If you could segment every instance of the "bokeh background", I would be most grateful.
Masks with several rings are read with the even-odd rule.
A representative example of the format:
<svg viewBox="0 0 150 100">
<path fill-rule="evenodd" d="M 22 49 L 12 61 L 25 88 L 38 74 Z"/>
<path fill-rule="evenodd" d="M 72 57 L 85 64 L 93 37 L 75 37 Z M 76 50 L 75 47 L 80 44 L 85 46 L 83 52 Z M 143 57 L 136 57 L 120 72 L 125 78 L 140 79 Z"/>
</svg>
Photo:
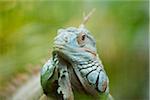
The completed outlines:
<svg viewBox="0 0 150 100">
<path fill-rule="evenodd" d="M 11 80 L 19 73 L 25 73 L 28 69 L 32 70 L 33 67 L 37 67 L 42 66 L 45 61 L 51 56 L 50 52 L 52 51 L 53 39 L 58 29 L 67 27 L 74 26 L 78 27 L 83 19 L 83 12 L 88 13 L 91 9 L 96 8 L 96 11 L 86 25 L 86 26 L 91 32 L 96 39 L 98 52 L 103 62 L 106 71 L 109 77 L 110 81 L 110 91 L 113 96 L 116 100 L 148 100 L 149 92 L 148 94 L 149 82 L 149 55 L 148 38 L 149 20 L 148 1 L 86 1 L 85 0 L 81 1 L 63 0 L 65 1 L 36 1 L 21 1 L 14 0 L 10 1 L 0 1 L 0 88 L 1 92 L 9 84 L 11 84 Z"/>
</svg>

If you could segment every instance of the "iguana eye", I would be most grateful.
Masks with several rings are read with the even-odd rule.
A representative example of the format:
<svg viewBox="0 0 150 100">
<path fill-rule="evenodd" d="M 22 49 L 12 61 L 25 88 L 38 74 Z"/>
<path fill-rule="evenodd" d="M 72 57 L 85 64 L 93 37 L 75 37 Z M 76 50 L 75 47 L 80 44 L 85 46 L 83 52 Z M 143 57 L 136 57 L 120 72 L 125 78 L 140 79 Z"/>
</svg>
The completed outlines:
<svg viewBox="0 0 150 100">
<path fill-rule="evenodd" d="M 83 46 L 84 43 L 86 39 L 86 34 L 82 33 L 81 32 L 77 38 L 78 44 Z"/>
<path fill-rule="evenodd" d="M 83 42 L 85 39 L 85 35 L 82 35 L 82 38 L 81 38 Z"/>
</svg>

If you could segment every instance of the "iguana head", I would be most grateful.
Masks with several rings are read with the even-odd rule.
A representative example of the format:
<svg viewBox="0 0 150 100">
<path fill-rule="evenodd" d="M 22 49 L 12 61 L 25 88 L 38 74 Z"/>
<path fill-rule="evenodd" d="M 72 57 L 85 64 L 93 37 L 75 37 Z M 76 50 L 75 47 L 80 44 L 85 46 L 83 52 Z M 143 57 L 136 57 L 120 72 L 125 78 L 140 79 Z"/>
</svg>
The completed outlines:
<svg viewBox="0 0 150 100">
<path fill-rule="evenodd" d="M 76 62 L 81 61 L 87 59 L 87 60 L 91 59 L 95 59 L 97 55 L 96 50 L 96 44 L 94 39 L 91 34 L 86 28 L 82 26 L 82 27 L 77 28 L 73 27 L 71 27 L 64 29 L 59 29 L 58 31 L 58 35 L 55 37 L 54 42 L 54 46 L 55 50 L 53 51 L 56 51 L 66 59 L 70 61 Z"/>
<path fill-rule="evenodd" d="M 54 47 L 52 61 L 54 63 L 53 66 L 56 66 L 56 71 L 59 78 L 61 78 L 61 72 L 58 71 L 62 68 L 60 67 L 67 66 L 66 71 L 63 71 L 63 73 L 68 72 L 69 76 L 69 80 L 73 80 L 71 83 L 72 88 L 81 91 L 83 91 L 97 97 L 98 95 L 99 97 L 99 93 L 103 93 L 104 95 L 108 95 L 109 93 L 109 80 L 105 71 L 103 67 L 102 63 L 97 54 L 96 47 L 95 39 L 93 38 L 91 34 L 84 26 L 87 21 L 92 13 L 92 12 L 85 17 L 79 28 L 74 27 L 70 27 L 65 29 L 59 29 L 57 33 L 58 33 L 54 40 Z M 56 62 L 57 60 L 59 65 L 56 64 Z M 50 68 L 49 66 L 49 70 L 51 70 Z"/>
</svg>

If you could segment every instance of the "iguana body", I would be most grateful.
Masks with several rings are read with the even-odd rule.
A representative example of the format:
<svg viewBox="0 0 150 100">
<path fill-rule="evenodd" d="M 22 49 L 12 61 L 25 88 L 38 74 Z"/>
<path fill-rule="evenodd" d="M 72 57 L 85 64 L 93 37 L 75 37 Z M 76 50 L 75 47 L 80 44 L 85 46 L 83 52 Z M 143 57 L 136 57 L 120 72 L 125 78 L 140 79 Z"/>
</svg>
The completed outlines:
<svg viewBox="0 0 150 100">
<path fill-rule="evenodd" d="M 53 57 L 46 63 L 42 69 L 41 74 L 41 81 L 42 87 L 44 92 L 47 96 L 52 97 L 59 99 L 65 99 L 70 100 L 74 98 L 72 91 L 75 93 L 75 92 L 79 92 L 83 93 L 87 95 L 91 95 L 92 97 L 96 99 L 100 99 L 104 98 L 106 99 L 110 99 L 109 90 L 109 80 L 104 69 L 100 59 L 99 58 L 96 49 L 96 44 L 94 39 L 89 31 L 82 25 L 79 28 L 71 27 L 64 29 L 62 29 L 58 30 L 58 34 L 54 40 L 54 44 Z M 64 76 L 66 80 L 59 81 L 61 77 L 63 79 L 61 76 Z M 70 86 L 67 87 L 69 88 L 63 88 L 63 85 L 64 85 L 66 84 Z M 61 73 L 60 69 L 65 69 L 64 73 Z M 64 82 L 67 80 L 70 80 L 66 83 Z M 66 73 L 68 74 L 63 74 Z"/>
</svg>

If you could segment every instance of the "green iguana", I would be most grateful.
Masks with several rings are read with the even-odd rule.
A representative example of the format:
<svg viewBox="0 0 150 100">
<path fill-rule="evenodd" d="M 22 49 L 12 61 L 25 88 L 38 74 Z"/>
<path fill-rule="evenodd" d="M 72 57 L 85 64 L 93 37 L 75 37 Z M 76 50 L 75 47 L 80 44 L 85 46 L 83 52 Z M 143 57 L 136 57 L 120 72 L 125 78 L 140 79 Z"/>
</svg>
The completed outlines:
<svg viewBox="0 0 150 100">
<path fill-rule="evenodd" d="M 79 93 L 89 95 L 95 100 L 96 99 L 103 99 L 108 100 L 112 99 L 112 98 L 109 93 L 109 80 L 107 76 L 101 61 L 98 56 L 96 49 L 96 45 L 95 40 L 91 34 L 84 26 L 84 24 L 81 24 L 79 28 L 71 27 L 64 29 L 59 29 L 57 33 L 58 34 L 55 38 L 54 41 L 54 45 L 53 56 L 43 67 L 41 71 L 41 83 L 44 93 L 49 97 L 56 99 L 73 100 L 74 98 L 74 93 Z"/>
</svg>

